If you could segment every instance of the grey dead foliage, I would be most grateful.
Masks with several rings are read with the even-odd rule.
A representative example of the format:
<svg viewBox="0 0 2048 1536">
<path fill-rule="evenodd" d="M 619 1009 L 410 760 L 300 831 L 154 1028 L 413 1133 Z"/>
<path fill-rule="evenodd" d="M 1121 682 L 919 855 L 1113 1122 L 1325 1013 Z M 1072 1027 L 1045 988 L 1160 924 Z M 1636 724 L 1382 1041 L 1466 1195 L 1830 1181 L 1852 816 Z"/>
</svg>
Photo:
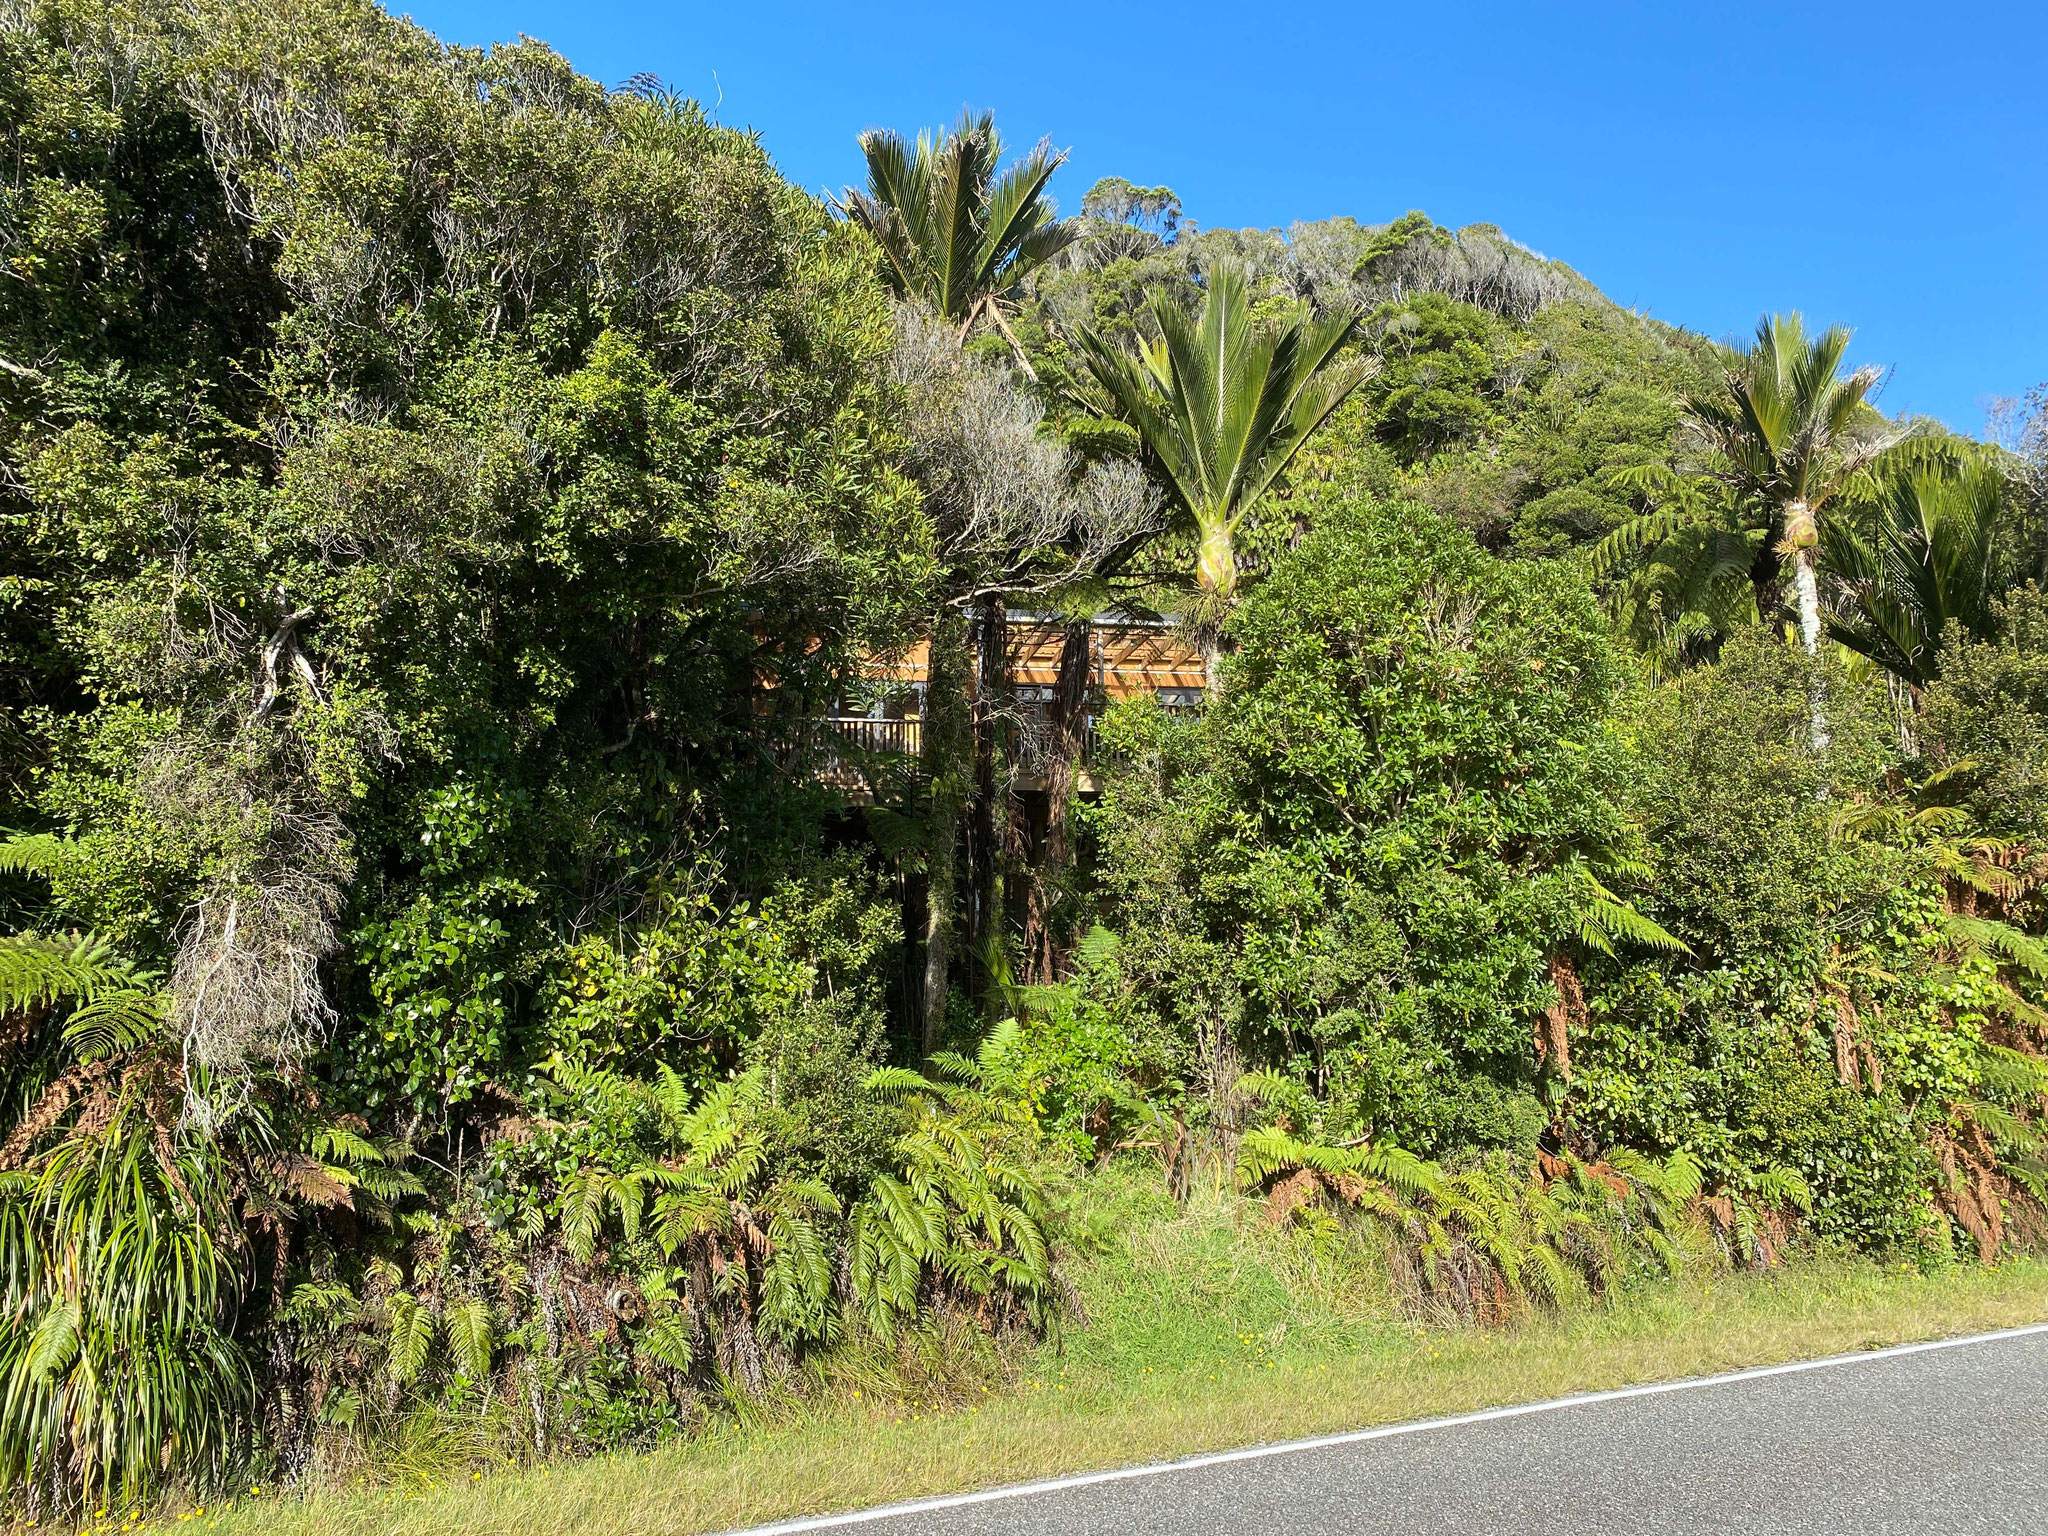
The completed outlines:
<svg viewBox="0 0 2048 1536">
<path fill-rule="evenodd" d="M 1351 306 L 1369 312 L 1380 305 L 1434 292 L 1523 323 L 1560 301 L 1604 305 L 1609 303 L 1594 285 L 1563 263 L 1547 259 L 1490 224 L 1475 224 L 1453 231 L 1432 224 L 1389 244 L 1390 223 L 1361 223 L 1349 217 L 1295 222 L 1286 229 L 1181 227 L 1171 241 L 1151 224 L 1084 216 L 1082 238 L 1060 258 L 1061 270 L 1099 268 L 1124 258 L 1160 265 L 1194 279 L 1221 263 L 1236 263 L 1256 289 L 1309 301 L 1322 311 Z M 1064 288 L 1054 275 L 1038 287 L 1063 324 L 1088 323 L 1085 290 Z"/>
<path fill-rule="evenodd" d="M 223 855 L 179 927 L 169 983 L 173 1014 L 195 1090 L 187 1111 L 205 1117 L 212 1103 L 237 1097 L 256 1065 L 295 1069 L 318 1047 L 336 1018 L 320 976 L 321 963 L 339 947 L 338 921 L 355 868 L 350 840 L 337 810 L 303 787 L 313 778 L 308 764 L 290 765 L 294 747 L 283 732 L 263 729 L 252 713 L 242 733 L 226 741 L 182 732 L 164 741 L 142 766 L 138 787 L 142 803 L 167 825 L 204 830 Z M 202 1082 L 212 1101 L 199 1096 Z"/>
<path fill-rule="evenodd" d="M 890 359 L 891 378 L 906 394 L 911 445 L 907 467 L 922 491 L 950 564 L 972 576 L 948 597 L 962 606 L 989 592 L 1042 595 L 1093 571 L 1163 526 L 1160 494 L 1136 465 L 1118 460 L 1080 468 L 1070 450 L 1043 435 L 1040 406 L 1003 372 L 962 352 L 954 329 L 913 304 L 896 306 L 897 343 Z"/>
<path fill-rule="evenodd" d="M 2048 514 L 2048 382 L 2035 387 L 2023 397 L 2011 397 L 1993 400 L 1987 412 L 1987 437 L 2006 451 L 2008 477 L 2029 503 L 2038 518 Z M 2043 548 L 2043 569 L 2048 572 L 2048 547 Z"/>
<path fill-rule="evenodd" d="M 333 778 L 337 745 L 360 762 L 395 758 L 395 739 L 388 721 L 372 710 L 338 716 L 299 637 L 320 614 L 278 591 L 266 617 L 218 600 L 178 561 L 159 614 L 154 670 L 188 697 L 180 721 L 138 763 L 133 787 L 138 804 L 176 845 L 207 850 L 201 888 L 177 926 L 168 984 L 172 1019 L 188 1069 L 187 1115 L 203 1124 L 241 1100 L 259 1069 L 297 1070 L 321 1043 L 336 1019 L 320 970 L 340 944 L 338 925 L 354 870 L 353 846 L 341 812 L 347 793 Z M 180 615 L 181 607 L 201 615 L 196 625 Z"/>
<path fill-rule="evenodd" d="M 1523 323 L 1552 305 L 1570 300 L 1605 303 L 1597 288 L 1564 264 L 1546 259 L 1490 224 L 1474 224 L 1453 232 L 1433 227 L 1366 261 L 1367 248 L 1388 226 L 1362 226 L 1347 218 L 1292 225 L 1278 279 L 1322 308 L 1348 302 L 1367 309 L 1422 293 L 1436 293 Z"/>
</svg>

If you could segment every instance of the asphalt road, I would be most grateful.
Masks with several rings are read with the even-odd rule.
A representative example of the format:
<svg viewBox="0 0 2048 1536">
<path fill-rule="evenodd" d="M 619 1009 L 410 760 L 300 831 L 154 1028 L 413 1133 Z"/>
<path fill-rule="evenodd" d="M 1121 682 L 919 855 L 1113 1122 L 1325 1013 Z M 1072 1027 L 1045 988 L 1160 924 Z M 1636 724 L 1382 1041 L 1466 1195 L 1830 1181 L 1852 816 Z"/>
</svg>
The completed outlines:
<svg viewBox="0 0 2048 1536">
<path fill-rule="evenodd" d="M 1516 1409 L 1025 1486 L 959 1498 L 759 1528 L 757 1534 L 853 1529 L 865 1536 L 1185 1536 L 1611 1536 L 1663 1536 L 1667 1533 L 1767 1533 L 1771 1536 L 2048 1535 L 2048 1330 L 2023 1331 Z"/>
</svg>

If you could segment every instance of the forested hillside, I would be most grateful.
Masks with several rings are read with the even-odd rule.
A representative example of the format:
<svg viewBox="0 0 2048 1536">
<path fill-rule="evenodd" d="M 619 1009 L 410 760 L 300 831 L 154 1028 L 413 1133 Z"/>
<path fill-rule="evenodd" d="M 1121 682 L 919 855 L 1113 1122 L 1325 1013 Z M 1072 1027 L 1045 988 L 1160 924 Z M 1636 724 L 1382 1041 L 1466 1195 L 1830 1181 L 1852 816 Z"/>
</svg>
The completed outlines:
<svg viewBox="0 0 2048 1536">
<path fill-rule="evenodd" d="M 1417 1319 L 1493 1324 L 1652 1275 L 1850 1250 L 1929 1268 L 1995 1261 L 2048 1233 L 2048 401 L 1997 445 L 1885 415 L 1840 332 L 1778 314 L 1733 346 L 1640 317 L 1498 231 L 1384 209 L 1283 231 L 1196 228 L 1169 190 L 1105 180 L 1065 219 L 1048 194 L 1059 154 L 1004 146 L 992 122 L 862 138 L 868 182 L 826 205 L 784 181 L 760 145 L 645 78 L 608 90 L 538 43 L 459 50 L 361 0 L 18 0 L 0 16 L 0 1186 L 0 1488 L 30 1519 L 363 1472 L 429 1438 L 457 1464 L 641 1446 L 800 1399 L 834 1371 L 922 1371 L 1085 1326 L 1062 1270 L 1098 1231 L 1091 1181 L 1138 1166 L 1176 1199 L 1217 1186 L 1318 1253 L 1349 1245 Z M 1089 669 L 1098 618 L 1156 620 L 1205 658 L 1207 696 L 1107 702 Z M 1005 657 L 1020 615 L 1059 626 L 1058 682 L 1027 697 Z M 823 723 L 873 710 L 918 722 L 892 752 Z"/>
</svg>

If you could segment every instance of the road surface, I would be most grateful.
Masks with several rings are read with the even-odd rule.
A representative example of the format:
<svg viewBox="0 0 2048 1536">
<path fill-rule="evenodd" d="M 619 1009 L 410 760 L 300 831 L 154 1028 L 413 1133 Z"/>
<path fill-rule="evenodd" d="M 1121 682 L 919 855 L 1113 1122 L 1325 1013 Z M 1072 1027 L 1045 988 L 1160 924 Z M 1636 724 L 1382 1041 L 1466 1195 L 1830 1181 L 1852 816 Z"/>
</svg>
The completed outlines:
<svg viewBox="0 0 2048 1536">
<path fill-rule="evenodd" d="M 1902 1536 L 1957 1533 L 2048 1534 L 2048 1326 L 1522 1407 L 904 1505 L 757 1528 L 753 1536 L 841 1530 L 874 1536 L 1447 1536 L 1661 1536 L 1671 1533 L 1756 1533 L 1760 1536 Z"/>
</svg>

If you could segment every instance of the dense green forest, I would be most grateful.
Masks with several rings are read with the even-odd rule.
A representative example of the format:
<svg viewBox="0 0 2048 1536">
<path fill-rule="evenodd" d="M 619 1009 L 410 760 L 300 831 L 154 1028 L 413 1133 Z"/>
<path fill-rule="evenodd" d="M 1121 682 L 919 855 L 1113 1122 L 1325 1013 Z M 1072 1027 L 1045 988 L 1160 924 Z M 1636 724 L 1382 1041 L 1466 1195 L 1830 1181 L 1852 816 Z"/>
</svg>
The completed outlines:
<svg viewBox="0 0 2048 1536">
<path fill-rule="evenodd" d="M 500 1459 L 638 1446 L 795 1394 L 832 1360 L 970 1350 L 1079 1327 L 1060 1274 L 1095 1167 L 1142 1162 L 1175 1195 L 1218 1182 L 1307 1243 L 1372 1243 L 1417 1317 L 1495 1322 L 1685 1264 L 1764 1265 L 1835 1249 L 1928 1266 L 1989 1261 L 2048 1229 L 2048 399 L 1998 444 L 1883 415 L 1841 332 L 1778 315 L 1732 346 L 1637 316 L 1491 227 L 1336 220 L 1277 231 L 1197 228 L 1169 190 L 1105 180 L 1065 219 L 1047 195 L 1059 154 L 1005 147 L 990 121 L 862 139 L 869 181 L 827 205 L 785 182 L 759 144 L 645 78 L 607 90 L 539 44 L 453 49 L 362 0 L 13 0 L 0 19 L 0 997 L 0 1486 L 30 1518 L 352 1468 L 430 1418 Z M 1089 634 L 1105 612 L 1164 619 L 1210 663 L 1202 702 L 1090 696 Z M 887 693 L 886 657 L 927 656 L 917 756 L 866 754 L 857 804 L 821 720 Z M 1015 613 L 1061 625 L 1060 683 L 1027 712 L 1002 658 Z"/>
</svg>

